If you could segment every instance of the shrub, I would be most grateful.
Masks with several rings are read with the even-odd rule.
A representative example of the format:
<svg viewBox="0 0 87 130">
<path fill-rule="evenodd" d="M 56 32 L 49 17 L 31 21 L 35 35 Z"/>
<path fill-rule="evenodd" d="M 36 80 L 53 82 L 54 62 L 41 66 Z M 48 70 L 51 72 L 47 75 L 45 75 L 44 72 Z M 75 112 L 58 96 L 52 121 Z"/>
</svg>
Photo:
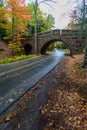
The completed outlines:
<svg viewBox="0 0 87 130">
<path fill-rule="evenodd" d="M 23 54 L 23 48 L 21 42 L 10 42 L 9 44 L 9 48 L 12 49 L 13 55 L 19 55 Z"/>
<path fill-rule="evenodd" d="M 4 49 L 2 48 L 0 48 L 0 51 L 4 51 Z"/>
</svg>

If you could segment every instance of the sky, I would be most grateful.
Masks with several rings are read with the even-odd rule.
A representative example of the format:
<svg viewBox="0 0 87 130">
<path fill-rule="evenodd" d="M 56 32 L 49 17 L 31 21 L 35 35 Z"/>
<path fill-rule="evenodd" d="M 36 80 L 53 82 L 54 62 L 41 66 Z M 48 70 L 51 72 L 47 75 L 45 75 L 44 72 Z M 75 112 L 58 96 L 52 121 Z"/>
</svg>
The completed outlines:
<svg viewBox="0 0 87 130">
<path fill-rule="evenodd" d="M 78 3 L 84 1 L 82 0 L 37 0 L 38 1 L 38 3 L 42 1 L 41 5 L 40 3 L 39 6 L 44 13 L 48 14 L 52 14 L 55 19 L 55 27 L 53 28 L 58 29 L 63 29 L 67 26 L 71 19 L 70 18 L 70 13 L 72 13 L 72 12 L 75 8 L 77 4 L 80 4 Z M 44 1 L 57 1 L 55 2 L 57 3 L 49 2 L 50 6 L 49 6 L 46 4 L 44 4 Z M 36 0 L 27 0 L 25 1 L 31 2 L 35 2 Z M 85 0 L 86 2 L 87 4 L 87 0 Z"/>
<path fill-rule="evenodd" d="M 74 9 L 76 5 L 76 3 L 80 3 L 79 2 L 84 0 L 37 0 L 39 2 L 43 1 L 41 2 L 43 3 L 39 4 L 39 6 L 43 12 L 48 14 L 52 14 L 55 19 L 55 27 L 53 28 L 58 29 L 63 29 L 67 26 L 70 21 L 70 14 Z M 46 4 L 44 4 L 44 1 L 54 1 L 57 3 L 49 2 L 50 6 L 49 6 Z M 33 1 L 35 3 L 36 0 L 24 0 L 25 1 L 28 3 L 28 2 L 32 3 Z M 86 2 L 87 4 L 87 0 L 85 0 Z"/>
<path fill-rule="evenodd" d="M 52 14 L 55 19 L 55 29 L 64 29 L 70 21 L 70 16 L 69 15 L 70 13 L 74 8 L 76 4 L 74 3 L 77 1 L 73 0 L 57 0 L 57 2 L 56 3 L 52 3 L 50 2 L 51 7 L 47 6 L 49 5 L 43 4 L 43 3 L 39 5 L 42 11 L 49 14 L 49 13 Z"/>
</svg>

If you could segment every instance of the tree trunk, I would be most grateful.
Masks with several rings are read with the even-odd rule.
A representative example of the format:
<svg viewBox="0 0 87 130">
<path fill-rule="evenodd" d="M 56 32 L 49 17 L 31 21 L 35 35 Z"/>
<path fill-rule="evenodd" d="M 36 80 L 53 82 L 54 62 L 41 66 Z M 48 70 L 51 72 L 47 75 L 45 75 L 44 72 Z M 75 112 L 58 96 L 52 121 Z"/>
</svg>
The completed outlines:
<svg viewBox="0 0 87 130">
<path fill-rule="evenodd" d="M 86 37 L 85 43 L 85 47 L 84 60 L 84 68 L 87 68 L 87 32 L 86 30 L 86 34 L 85 38 Z"/>
<path fill-rule="evenodd" d="M 86 29 L 85 38 L 86 38 L 86 40 L 85 40 L 85 53 L 84 53 L 84 63 L 83 63 L 84 64 L 84 68 L 87 68 L 87 27 L 86 27 L 86 24 L 84 23 L 84 20 L 86 15 L 85 13 L 85 7 L 86 5 L 85 5 L 85 0 L 83 0 L 83 7 L 84 7 L 84 9 L 83 9 L 83 20 L 82 23 L 83 23 L 83 25 L 85 28 Z M 85 25 L 84 25 L 85 24 Z"/>
</svg>

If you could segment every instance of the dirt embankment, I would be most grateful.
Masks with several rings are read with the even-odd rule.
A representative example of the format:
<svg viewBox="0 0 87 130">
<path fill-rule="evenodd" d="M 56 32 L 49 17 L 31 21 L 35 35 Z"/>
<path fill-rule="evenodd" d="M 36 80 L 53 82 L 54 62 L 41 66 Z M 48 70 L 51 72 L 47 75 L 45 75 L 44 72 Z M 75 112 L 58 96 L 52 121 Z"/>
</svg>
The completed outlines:
<svg viewBox="0 0 87 130">
<path fill-rule="evenodd" d="M 81 69 L 81 64 L 76 60 L 82 58 L 82 56 L 75 56 L 75 58 L 73 59 L 69 57 L 65 57 L 57 67 L 53 70 L 46 76 L 33 88 L 26 94 L 16 103 L 10 108 L 9 108 L 7 112 L 3 113 L 0 117 L 1 117 L 0 122 L 1 122 L 0 126 L 0 130 L 27 130 L 86 130 L 87 128 L 87 78 L 87 71 L 84 71 L 84 69 Z"/>
<path fill-rule="evenodd" d="M 2 59 L 7 57 L 11 57 L 12 55 L 12 51 L 8 48 L 7 44 L 3 41 L 0 41 L 0 59 Z"/>
</svg>

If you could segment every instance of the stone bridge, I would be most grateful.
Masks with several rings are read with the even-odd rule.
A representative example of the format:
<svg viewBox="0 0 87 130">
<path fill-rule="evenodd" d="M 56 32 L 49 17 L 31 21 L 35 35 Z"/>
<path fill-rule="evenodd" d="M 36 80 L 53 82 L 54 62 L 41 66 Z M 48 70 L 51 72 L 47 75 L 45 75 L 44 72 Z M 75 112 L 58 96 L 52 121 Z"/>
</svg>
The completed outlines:
<svg viewBox="0 0 87 130">
<path fill-rule="evenodd" d="M 54 30 L 47 32 L 37 34 L 37 44 L 36 49 L 37 53 L 45 54 L 46 50 L 48 46 L 56 41 L 61 41 L 66 44 L 67 44 L 67 45 L 69 49 L 71 54 L 74 55 L 72 54 L 77 54 L 83 51 L 84 47 L 85 39 L 84 35 L 85 37 L 85 30 L 84 33 L 81 38 L 79 32 L 80 31 L 74 30 L 61 30 L 55 29 L 57 30 Z M 26 39 L 23 42 L 24 47 L 25 51 L 25 54 L 34 53 L 35 53 L 35 36 L 33 35 L 31 36 L 29 36 L 23 39 Z"/>
</svg>

